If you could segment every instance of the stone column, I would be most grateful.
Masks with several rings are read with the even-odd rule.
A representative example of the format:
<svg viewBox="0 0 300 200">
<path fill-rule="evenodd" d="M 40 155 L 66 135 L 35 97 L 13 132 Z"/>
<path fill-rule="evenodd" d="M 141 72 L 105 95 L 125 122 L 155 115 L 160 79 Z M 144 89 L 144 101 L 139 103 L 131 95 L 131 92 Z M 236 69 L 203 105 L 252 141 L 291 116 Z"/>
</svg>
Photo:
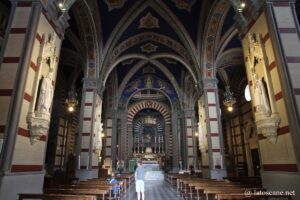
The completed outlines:
<svg viewBox="0 0 300 200">
<path fill-rule="evenodd" d="M 37 90 L 37 86 L 42 77 L 50 79 L 48 86 L 54 89 L 57 69 L 57 59 L 60 53 L 61 39 L 64 33 L 58 29 L 55 25 L 59 20 L 55 21 L 52 20 L 42 12 L 42 2 L 37 0 L 19 1 L 11 1 L 12 8 L 7 30 L 8 34 L 5 40 L 1 57 L 0 78 L 0 108 L 1 112 L 0 125 L 0 136 L 4 141 L 0 159 L 0 179 L 1 184 L 0 191 L 0 199 L 17 199 L 17 193 L 27 192 L 38 193 L 42 192 L 42 187 L 44 179 L 44 164 L 46 144 L 50 120 L 51 107 L 53 95 L 46 96 L 47 104 L 44 102 L 45 109 L 41 112 L 35 107 L 37 99 L 40 95 Z M 31 114 L 38 111 L 40 115 L 35 115 L 35 120 L 31 121 Z M 48 59 L 52 62 L 46 63 L 44 59 Z M 42 128 L 35 125 L 43 125 Z M 52 50 L 46 48 L 51 46 Z M 46 41 L 46 37 L 51 39 Z"/>
<path fill-rule="evenodd" d="M 208 141 L 206 127 L 206 119 L 205 100 L 204 95 L 200 97 L 200 98 L 198 101 L 198 107 L 199 121 L 198 126 L 199 138 L 198 136 L 199 143 L 199 147 L 201 154 L 201 166 L 202 172 L 204 177 L 208 178 L 210 177 L 209 164 L 208 145 Z"/>
<path fill-rule="evenodd" d="M 185 124 L 184 113 L 182 112 L 178 112 L 177 123 L 178 123 L 177 127 L 178 126 L 177 130 L 178 132 L 178 143 L 180 146 L 181 147 L 180 152 L 180 156 L 182 161 L 182 165 L 183 169 L 184 169 L 188 168 L 187 157 L 187 153 L 186 142 L 187 144 L 186 137 Z"/>
<path fill-rule="evenodd" d="M 273 61 L 272 54 L 268 56 L 270 64 L 270 69 L 271 77 L 277 82 L 273 81 L 275 90 L 275 97 L 281 118 L 281 122 L 276 134 L 278 136 L 276 144 L 272 145 L 266 145 L 263 139 L 260 140 L 260 147 L 263 165 L 262 177 L 264 187 L 276 190 L 296 190 L 296 194 L 300 194 L 300 177 L 299 173 L 300 165 L 300 95 L 299 69 L 300 59 L 299 24 L 296 13 L 294 0 L 266 0 L 264 6 L 264 12 L 266 20 L 266 24 L 268 29 L 267 37 L 264 37 L 268 55 L 273 51 L 275 60 Z M 268 49 L 269 42 L 272 46 L 273 50 Z M 282 152 L 287 152 L 284 154 L 278 154 Z M 277 184 L 279 182 L 282 184 Z"/>
<path fill-rule="evenodd" d="M 195 134 L 196 130 L 195 125 L 195 118 L 194 110 L 185 110 L 185 121 L 186 139 L 185 137 L 186 142 L 187 156 L 187 166 L 188 168 L 191 164 L 192 165 L 195 167 L 196 167 L 196 146 L 195 139 L 196 141 Z"/>
<path fill-rule="evenodd" d="M 96 78 L 85 78 L 84 81 L 82 96 L 81 109 L 80 124 L 80 128 L 77 146 L 77 162 L 78 167 L 76 171 L 76 175 L 80 180 L 84 180 L 92 178 L 98 178 L 98 156 L 94 149 L 94 142 L 95 132 L 100 128 L 96 126 L 99 116 L 95 116 L 101 114 L 102 104 L 102 99 L 100 94 L 99 96 L 99 80 Z M 96 110 L 100 108 L 100 112 Z M 96 102 L 98 102 L 98 106 Z"/>
<path fill-rule="evenodd" d="M 220 109 L 217 84 L 217 79 L 210 78 L 212 79 L 204 79 L 203 82 L 204 87 L 204 91 L 206 122 L 206 129 L 208 149 L 209 165 L 209 173 L 205 175 L 211 178 L 216 179 L 221 179 L 227 175 L 226 171 L 226 167 L 224 161 L 224 149 L 222 131 L 221 124 Z"/>
<path fill-rule="evenodd" d="M 111 143 L 110 149 L 111 155 L 111 166 L 112 170 L 115 170 L 116 168 L 116 156 L 118 152 L 116 151 L 117 141 L 118 122 L 118 111 L 116 110 L 113 111 L 112 120 L 112 127 L 111 140 L 110 144 Z M 123 156 L 122 153 L 122 147 L 121 150 L 121 157 Z"/>
<path fill-rule="evenodd" d="M 112 143 L 112 133 L 113 121 L 112 116 L 107 116 L 105 120 L 104 119 L 104 124 L 105 142 L 105 155 L 104 166 L 109 172 L 110 173 L 112 169 L 112 157 L 111 159 L 112 153 L 112 149 L 111 151 Z"/>
<path fill-rule="evenodd" d="M 172 125 L 170 125 L 170 128 L 173 130 L 170 132 L 173 136 L 173 171 L 175 171 L 176 172 L 180 170 L 179 165 L 179 160 L 183 161 L 182 160 L 181 153 L 180 155 L 181 149 L 180 139 L 179 130 L 178 132 L 180 125 L 176 122 L 178 122 L 178 116 L 177 111 L 173 111 L 172 114 Z"/>
</svg>

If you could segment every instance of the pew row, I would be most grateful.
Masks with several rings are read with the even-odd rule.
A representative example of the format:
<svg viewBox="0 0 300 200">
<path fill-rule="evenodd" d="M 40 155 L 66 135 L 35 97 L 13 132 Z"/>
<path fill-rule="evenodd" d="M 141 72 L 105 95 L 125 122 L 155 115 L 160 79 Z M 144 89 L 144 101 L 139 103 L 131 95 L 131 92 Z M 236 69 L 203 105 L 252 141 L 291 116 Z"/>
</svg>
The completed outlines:
<svg viewBox="0 0 300 200">
<path fill-rule="evenodd" d="M 44 194 L 26 193 L 20 193 L 19 196 L 19 200 L 33 199 L 50 200 L 85 200 L 97 200 L 97 197 L 93 195 L 74 195 L 56 194 Z"/>
</svg>

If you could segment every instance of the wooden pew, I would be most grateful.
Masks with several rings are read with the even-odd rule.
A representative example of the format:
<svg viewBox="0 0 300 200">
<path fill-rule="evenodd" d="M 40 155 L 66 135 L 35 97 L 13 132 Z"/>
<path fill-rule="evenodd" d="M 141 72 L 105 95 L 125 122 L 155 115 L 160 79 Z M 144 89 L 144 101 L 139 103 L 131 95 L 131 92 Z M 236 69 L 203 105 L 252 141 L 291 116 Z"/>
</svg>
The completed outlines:
<svg viewBox="0 0 300 200">
<path fill-rule="evenodd" d="M 246 200 L 251 199 L 255 199 L 255 198 L 251 196 L 247 196 L 243 193 L 220 193 L 215 195 L 215 199 L 220 200 L 228 200 L 230 199 L 239 200 L 248 199 Z"/>
<path fill-rule="evenodd" d="M 66 189 L 101 189 L 106 190 L 110 192 L 109 198 L 116 198 L 121 197 L 122 193 L 121 189 L 118 194 L 114 194 L 112 193 L 113 187 L 113 185 L 109 184 L 96 184 L 92 183 L 90 184 L 86 184 L 78 185 L 80 184 L 72 185 L 60 185 L 59 188 Z"/>
<path fill-rule="evenodd" d="M 206 179 L 194 177 L 193 178 L 189 177 L 190 178 L 181 178 L 177 179 L 178 181 L 179 186 L 177 186 L 179 191 L 180 192 L 182 197 L 191 198 L 193 198 L 193 195 L 199 196 L 199 190 L 198 192 L 195 188 L 195 186 L 200 185 L 208 185 L 208 186 L 212 184 L 216 185 L 217 184 L 225 184 L 225 182 L 211 179 Z"/>
<path fill-rule="evenodd" d="M 97 197 L 94 195 L 73 195 L 55 194 L 46 194 L 28 193 L 20 193 L 19 196 L 19 200 L 32 199 L 52 200 L 71 200 L 69 199 L 76 200 L 97 200 Z"/>
<path fill-rule="evenodd" d="M 111 194 L 109 190 L 99 189 L 90 188 L 70 189 L 54 188 L 50 188 L 48 189 L 44 189 L 44 193 L 47 194 L 64 194 L 81 195 L 94 195 L 101 198 L 103 200 L 105 200 L 105 197 L 108 193 L 110 200 L 111 198 Z"/>
<path fill-rule="evenodd" d="M 112 186 L 112 184 L 109 184 L 106 180 L 100 179 L 88 179 L 90 180 L 80 182 L 76 185 L 98 185 L 99 187 L 102 186 L 102 187 L 105 186 Z M 124 195 L 127 191 L 126 186 L 126 180 L 124 179 L 119 179 L 119 180 L 116 178 L 118 181 L 118 186 L 120 186 L 120 187 L 119 195 L 121 196 L 124 192 Z"/>
<path fill-rule="evenodd" d="M 236 187 L 228 186 L 226 187 L 222 186 L 219 186 L 215 187 L 205 187 L 203 191 L 204 195 L 205 193 L 206 199 L 207 200 L 209 199 L 209 195 L 211 195 L 215 198 L 216 193 L 217 194 L 224 193 L 244 193 L 245 189 L 241 188 L 237 186 Z"/>
<path fill-rule="evenodd" d="M 264 192 L 267 190 L 264 188 L 246 188 L 235 186 L 237 187 L 226 187 L 220 186 L 222 187 L 216 186 L 218 187 L 213 187 L 205 188 L 204 190 L 204 194 L 206 194 L 206 198 L 207 200 L 209 195 L 214 195 L 214 198 L 218 198 L 217 194 L 243 194 L 244 196 L 245 197 L 241 199 L 249 199 L 255 199 L 259 198 L 268 199 L 268 197 L 264 195 L 258 196 L 244 195 L 247 194 L 250 192 L 252 192 L 256 191 L 256 192 L 260 191 Z M 235 199 L 242 198 L 238 195 L 237 195 L 233 197 L 237 198 Z M 256 197 L 258 198 L 255 198 Z"/>
<path fill-rule="evenodd" d="M 105 190 L 112 190 L 112 185 L 95 184 L 85 185 L 81 185 L 75 184 L 77 185 L 60 185 L 59 188 L 67 188 L 65 189 L 70 188 L 68 189 L 75 188 L 73 189 L 79 188 L 83 188 L 81 189 L 88 188 L 102 189 Z"/>
<path fill-rule="evenodd" d="M 227 180 L 231 182 L 238 182 L 242 184 L 252 185 L 254 187 L 262 187 L 262 184 L 261 177 L 254 176 L 250 177 L 225 177 L 222 179 Z"/>
<path fill-rule="evenodd" d="M 200 200 L 200 195 L 204 195 L 204 190 L 208 188 L 215 188 L 220 187 L 225 189 L 230 188 L 228 189 L 235 188 L 244 188 L 244 186 L 236 184 L 237 183 L 228 183 L 221 181 L 207 181 L 205 182 L 195 182 L 189 183 L 189 193 L 186 193 L 191 197 L 189 198 L 193 198 L 193 196 L 196 196 L 198 200 L 199 198 Z"/>
<path fill-rule="evenodd" d="M 277 199 L 281 200 L 285 199 L 288 200 L 292 200 L 292 196 L 288 195 L 263 195 L 255 196 L 253 195 L 247 196 L 243 193 L 218 193 L 220 194 L 216 194 L 215 199 L 220 200 L 229 200 L 233 199 L 237 200 L 244 199 L 251 199 L 256 200 L 257 198 L 262 199 Z"/>
</svg>

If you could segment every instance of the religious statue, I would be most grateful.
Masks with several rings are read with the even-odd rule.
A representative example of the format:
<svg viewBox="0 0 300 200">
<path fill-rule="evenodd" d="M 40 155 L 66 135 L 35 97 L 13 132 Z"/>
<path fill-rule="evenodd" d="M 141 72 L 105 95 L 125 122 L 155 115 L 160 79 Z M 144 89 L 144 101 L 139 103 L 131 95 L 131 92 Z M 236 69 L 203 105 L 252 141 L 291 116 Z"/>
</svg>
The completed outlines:
<svg viewBox="0 0 300 200">
<path fill-rule="evenodd" d="M 146 75 L 145 83 L 145 87 L 148 88 L 152 88 L 153 84 L 153 80 L 151 76 L 149 74 L 147 77 Z"/>
<path fill-rule="evenodd" d="M 270 116 L 271 111 L 270 108 L 269 99 L 268 101 L 266 90 L 263 84 L 261 79 L 260 79 L 256 73 L 254 73 L 253 76 L 254 83 L 253 81 L 254 89 L 254 97 L 255 101 L 256 111 L 261 113 L 267 116 Z"/>
<path fill-rule="evenodd" d="M 44 42 L 42 57 L 43 63 L 44 63 L 48 66 L 49 70 L 47 76 L 43 79 L 39 94 L 37 110 L 43 112 L 50 112 L 50 107 L 52 102 L 53 94 L 53 87 L 52 83 L 53 79 L 53 72 L 55 65 L 57 61 L 56 52 L 56 44 L 55 46 L 56 41 L 56 37 L 55 33 L 49 33 L 47 38 Z"/>
<path fill-rule="evenodd" d="M 263 58 L 262 53 L 261 47 L 258 41 L 257 40 L 256 35 L 254 34 L 249 33 L 248 37 L 249 41 L 249 54 L 248 58 L 253 79 L 254 95 L 255 104 L 257 112 L 258 112 L 266 116 L 270 116 L 271 111 L 269 102 L 265 86 L 264 86 L 262 81 L 258 76 L 257 69 L 258 65 Z"/>
<path fill-rule="evenodd" d="M 56 37 L 55 33 L 51 33 L 53 34 L 49 34 L 47 39 L 44 43 L 42 58 L 43 58 L 43 62 L 45 62 L 51 70 L 53 70 L 56 62 L 57 62 L 56 49 Z"/>
<path fill-rule="evenodd" d="M 117 169 L 119 172 L 120 175 L 124 169 L 124 166 L 125 164 L 123 160 L 119 160 L 118 162 L 117 160 Z"/>
<path fill-rule="evenodd" d="M 52 80 L 53 72 L 54 71 L 50 70 L 46 77 L 43 79 L 42 84 L 40 90 L 38 102 L 37 110 L 43 112 L 50 112 L 51 102 L 52 104 L 53 93 L 53 89 Z"/>
</svg>

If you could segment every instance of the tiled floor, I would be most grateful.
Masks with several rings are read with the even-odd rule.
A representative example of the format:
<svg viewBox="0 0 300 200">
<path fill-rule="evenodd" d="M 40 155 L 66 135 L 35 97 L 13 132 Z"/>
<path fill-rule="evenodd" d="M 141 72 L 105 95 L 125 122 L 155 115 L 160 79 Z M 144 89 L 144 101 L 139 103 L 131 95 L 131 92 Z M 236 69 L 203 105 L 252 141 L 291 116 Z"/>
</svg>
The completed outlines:
<svg viewBox="0 0 300 200">
<path fill-rule="evenodd" d="M 145 200 L 183 200 L 173 187 L 170 186 L 167 182 L 159 180 L 155 180 L 157 181 L 145 181 Z M 128 192 L 122 199 L 123 200 L 136 200 L 137 198 L 135 190 L 135 185 L 133 184 Z"/>
</svg>

